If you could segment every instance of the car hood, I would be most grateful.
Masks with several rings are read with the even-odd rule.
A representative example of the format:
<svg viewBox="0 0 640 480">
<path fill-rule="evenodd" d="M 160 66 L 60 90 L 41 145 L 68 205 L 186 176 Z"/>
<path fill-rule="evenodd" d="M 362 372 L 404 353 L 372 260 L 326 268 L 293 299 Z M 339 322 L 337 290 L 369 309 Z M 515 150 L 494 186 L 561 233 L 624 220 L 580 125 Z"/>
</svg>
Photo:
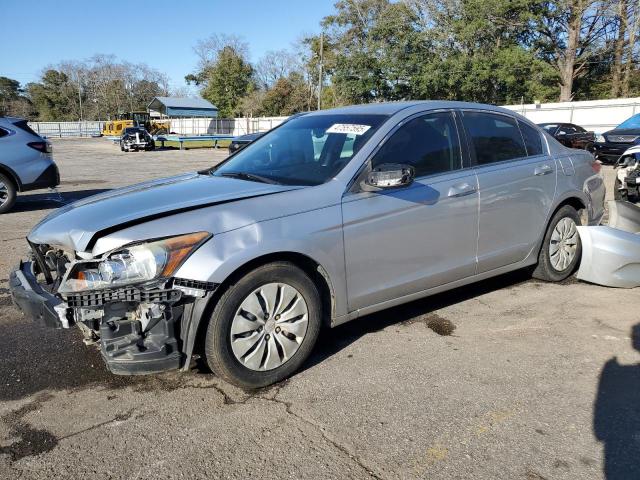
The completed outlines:
<svg viewBox="0 0 640 480">
<path fill-rule="evenodd" d="M 613 129 L 606 132 L 602 135 L 639 135 L 640 137 L 640 129 L 638 128 L 634 128 L 630 129 Z"/>
<path fill-rule="evenodd" d="M 53 212 L 32 229 L 27 238 L 32 243 L 53 245 L 77 251 L 86 251 L 100 235 L 165 216 L 224 203 L 291 190 L 299 187 L 267 184 L 195 173 L 191 173 L 143 183 L 102 193 L 70 204 Z"/>
</svg>

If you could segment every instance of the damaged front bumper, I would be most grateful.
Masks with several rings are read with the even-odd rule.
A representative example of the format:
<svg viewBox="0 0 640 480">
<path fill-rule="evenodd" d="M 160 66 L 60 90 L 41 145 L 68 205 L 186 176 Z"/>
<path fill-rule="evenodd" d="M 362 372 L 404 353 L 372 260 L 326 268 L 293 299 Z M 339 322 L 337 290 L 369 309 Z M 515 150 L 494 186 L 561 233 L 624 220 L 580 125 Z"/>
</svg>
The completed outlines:
<svg viewBox="0 0 640 480">
<path fill-rule="evenodd" d="M 582 258 L 577 278 L 588 282 L 610 287 L 631 288 L 640 286 L 640 207 L 625 201 L 610 201 L 609 205 L 609 226 L 578 226 L 582 247 Z"/>
<path fill-rule="evenodd" d="M 27 316 L 42 326 L 52 328 L 68 328 L 69 324 L 66 318 L 66 311 L 60 316 L 60 310 L 66 310 L 66 306 L 62 300 L 44 289 L 37 281 L 32 269 L 32 262 L 20 262 L 18 268 L 10 274 L 9 280 L 9 284 L 14 304 Z"/>
<path fill-rule="evenodd" d="M 67 328 L 76 324 L 83 333 L 86 343 L 98 346 L 105 362 L 111 372 L 117 374 L 148 374 L 188 366 L 192 355 L 197 327 L 204 309 L 201 304 L 205 303 L 216 288 L 216 284 L 171 278 L 147 284 L 66 294 L 55 293 L 55 282 L 38 281 L 42 275 L 37 261 L 20 262 L 17 269 L 11 273 L 9 282 L 13 301 L 22 312 L 41 326 L 52 328 Z"/>
</svg>

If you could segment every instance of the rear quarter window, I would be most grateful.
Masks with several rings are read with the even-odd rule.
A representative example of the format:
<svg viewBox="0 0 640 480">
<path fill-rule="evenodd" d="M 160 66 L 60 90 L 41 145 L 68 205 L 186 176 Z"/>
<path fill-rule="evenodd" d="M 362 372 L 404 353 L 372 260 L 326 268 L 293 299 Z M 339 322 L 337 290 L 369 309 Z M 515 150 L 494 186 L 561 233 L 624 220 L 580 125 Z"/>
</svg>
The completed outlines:
<svg viewBox="0 0 640 480">
<path fill-rule="evenodd" d="M 525 144 L 528 156 L 540 155 L 544 153 L 543 149 L 542 140 L 540 133 L 535 129 L 527 124 L 523 122 L 518 122 Z"/>
<path fill-rule="evenodd" d="M 3 128 L 0 128 L 0 138 L 4 137 L 9 135 L 9 131 Z"/>
<path fill-rule="evenodd" d="M 30 134 L 39 137 L 41 136 L 33 130 L 28 124 L 26 120 L 20 120 L 22 121 L 15 122 L 14 125 L 18 128 Z"/>
</svg>

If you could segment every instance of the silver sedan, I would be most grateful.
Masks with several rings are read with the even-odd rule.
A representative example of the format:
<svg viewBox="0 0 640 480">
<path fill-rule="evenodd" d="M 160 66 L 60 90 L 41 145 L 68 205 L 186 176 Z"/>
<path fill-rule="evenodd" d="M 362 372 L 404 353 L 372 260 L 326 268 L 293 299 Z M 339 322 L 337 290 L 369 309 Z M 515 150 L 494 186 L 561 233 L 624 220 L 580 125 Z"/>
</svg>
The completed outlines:
<svg viewBox="0 0 640 480">
<path fill-rule="evenodd" d="M 90 342 L 97 343 L 110 370 L 117 374 L 149 373 L 174 368 L 187 369 L 194 355 L 201 355 L 218 375 L 245 388 L 263 387 L 293 374 L 310 355 L 322 326 L 335 326 L 366 314 L 518 269 L 531 268 L 535 278 L 560 282 L 575 271 L 582 251 L 577 226 L 598 224 L 603 214 L 604 187 L 598 164 L 588 152 L 567 149 L 528 120 L 511 111 L 486 105 L 433 101 L 365 105 L 302 114 L 266 134 L 213 168 L 104 193 L 62 208 L 37 224 L 28 237 L 32 254 L 9 279 L 15 302 L 38 322 L 60 328 L 78 325 Z"/>
</svg>

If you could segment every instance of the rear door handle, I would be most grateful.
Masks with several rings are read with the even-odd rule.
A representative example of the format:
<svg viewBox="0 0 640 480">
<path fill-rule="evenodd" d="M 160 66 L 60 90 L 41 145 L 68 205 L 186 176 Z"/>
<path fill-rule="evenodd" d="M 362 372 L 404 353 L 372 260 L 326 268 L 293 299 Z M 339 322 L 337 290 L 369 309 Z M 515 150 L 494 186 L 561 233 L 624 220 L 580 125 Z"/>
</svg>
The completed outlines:
<svg viewBox="0 0 640 480">
<path fill-rule="evenodd" d="M 544 164 L 546 165 L 541 165 L 535 168 L 534 173 L 534 175 L 539 176 L 545 175 L 553 172 L 553 170 L 551 166 Z"/>
<path fill-rule="evenodd" d="M 475 186 L 466 182 L 457 184 L 451 186 L 448 192 L 448 197 L 459 197 L 471 194 L 476 192 L 477 190 Z"/>
</svg>

